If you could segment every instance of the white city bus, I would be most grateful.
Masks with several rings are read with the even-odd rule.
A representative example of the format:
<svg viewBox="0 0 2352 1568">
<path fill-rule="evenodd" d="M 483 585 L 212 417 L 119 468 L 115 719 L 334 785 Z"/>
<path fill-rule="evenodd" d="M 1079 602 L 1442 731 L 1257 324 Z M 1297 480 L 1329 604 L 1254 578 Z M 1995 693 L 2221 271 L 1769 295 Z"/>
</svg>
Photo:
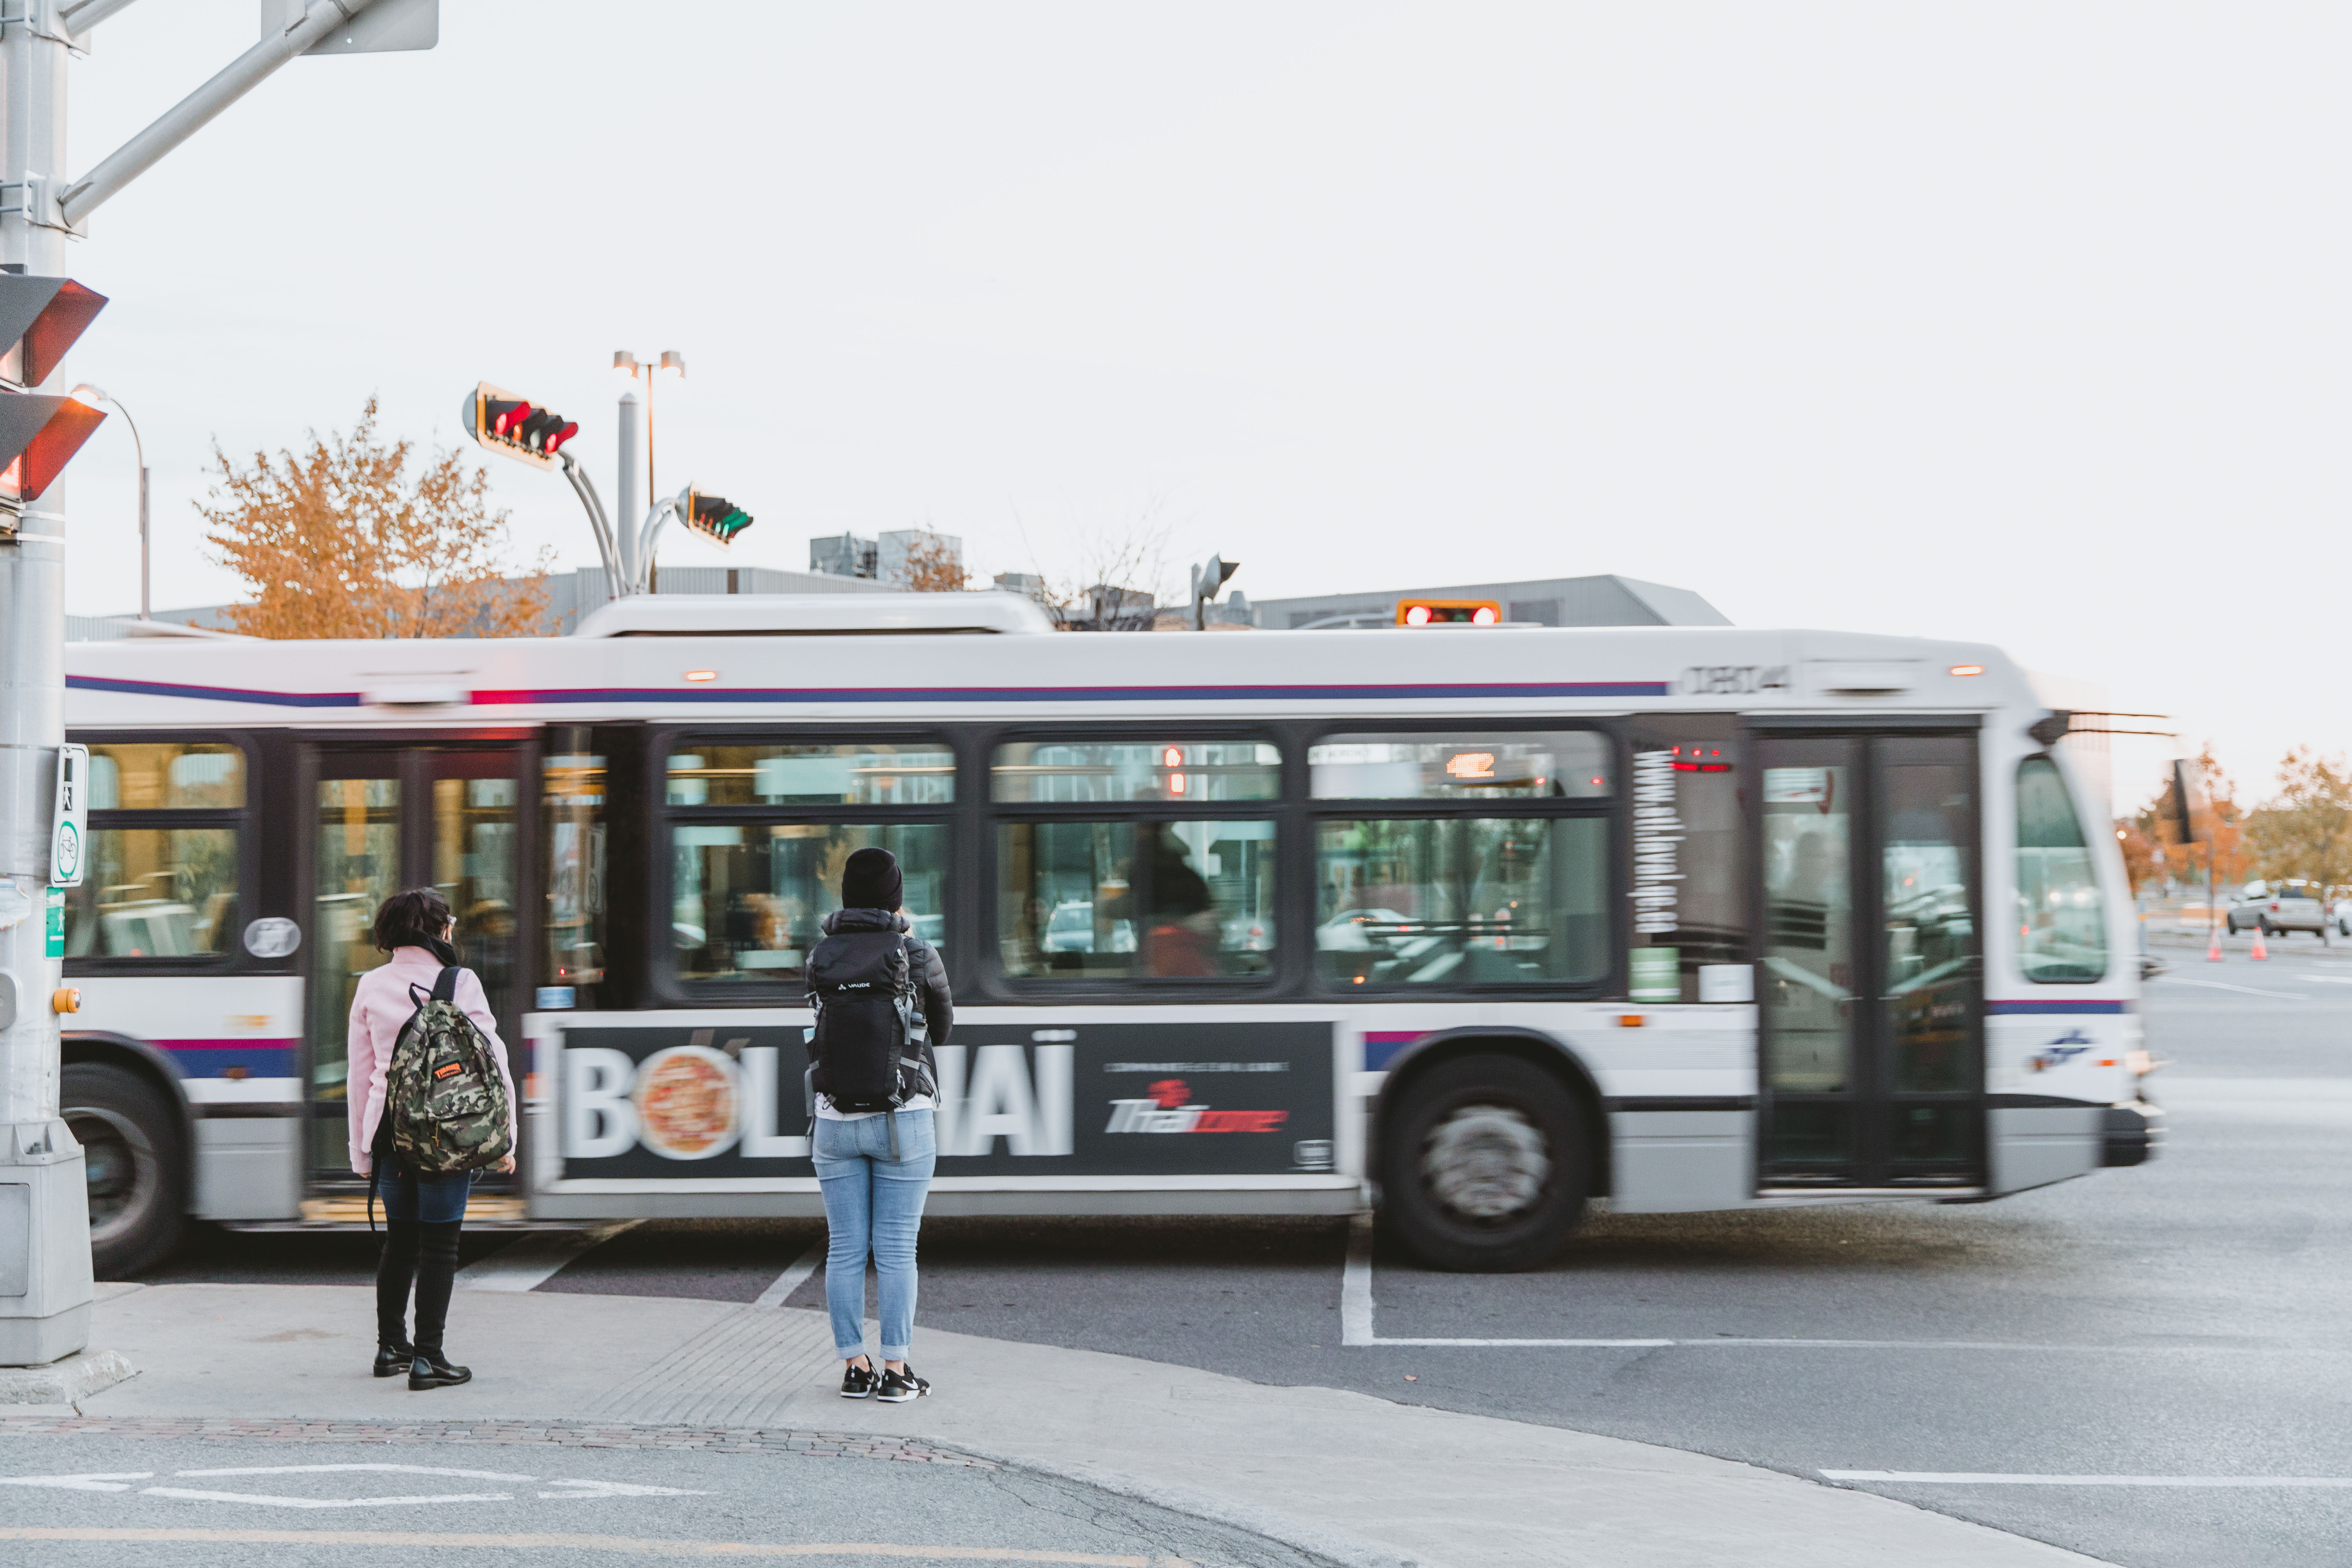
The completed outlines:
<svg viewBox="0 0 2352 1568">
<path fill-rule="evenodd" d="M 350 1223 L 362 1190 L 346 1167 L 344 1021 L 377 902 L 400 887 L 437 885 L 515 1048 L 527 1106 L 521 1173 L 476 1203 L 515 1222 L 819 1213 L 808 1153 L 801 965 L 852 848 L 878 843 L 900 859 L 912 925 L 944 952 L 959 1009 L 944 1049 L 935 1215 L 1345 1215 L 1376 1205 L 1401 1241 L 1439 1267 L 1522 1268 L 1556 1251 L 1590 1206 L 1652 1213 L 1887 1198 L 1975 1201 L 2144 1158 L 2151 1147 L 2130 905 L 2115 845 L 2057 744 L 2066 724 L 1990 647 L 1802 630 L 1479 627 L 1210 635 L 1053 635 L 1032 605 L 1003 595 L 877 595 L 810 600 L 649 598 L 607 606 L 565 639 L 297 644 L 154 637 L 68 648 L 70 731 L 91 749 L 89 871 L 64 920 L 65 972 L 84 997 L 66 1041 L 66 1111 L 87 1152 L 100 1265 L 134 1269 L 171 1247 L 185 1217 L 243 1225 Z"/>
</svg>

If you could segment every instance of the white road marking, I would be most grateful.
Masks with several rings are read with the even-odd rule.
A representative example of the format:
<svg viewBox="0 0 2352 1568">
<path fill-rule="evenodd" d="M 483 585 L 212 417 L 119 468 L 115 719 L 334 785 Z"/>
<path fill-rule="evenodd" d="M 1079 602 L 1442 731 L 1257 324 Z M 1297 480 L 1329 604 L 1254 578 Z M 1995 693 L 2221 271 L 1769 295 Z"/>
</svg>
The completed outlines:
<svg viewBox="0 0 2352 1568">
<path fill-rule="evenodd" d="M 578 1230 L 531 1233 L 457 1271 L 456 1289 L 476 1291 L 527 1292 L 546 1281 L 589 1249 L 643 1222 L 633 1219 L 602 1224 Z"/>
<path fill-rule="evenodd" d="M 2352 1477 L 2048 1475 L 1987 1472 L 1921 1472 L 1826 1469 L 1817 1472 L 1826 1479 L 1893 1484 L 2015 1485 L 2032 1486 L 2178 1488 L 2268 1488 L 2338 1489 L 2352 1487 Z"/>
<path fill-rule="evenodd" d="M 109 1492 L 128 1490 L 130 1481 L 152 1479 L 153 1472 L 136 1472 L 0 1478 L 0 1485 L 7 1485 Z"/>
<path fill-rule="evenodd" d="M 782 1307 L 786 1300 L 823 1264 L 827 1249 L 827 1240 L 821 1237 L 818 1241 L 778 1276 L 754 1301 L 753 1306 L 764 1308 Z"/>
<path fill-rule="evenodd" d="M 181 1500 L 247 1504 L 259 1506 L 314 1510 L 514 1500 L 511 1493 L 440 1494 L 341 1499 L 324 1499 L 160 1487 L 143 1489 L 142 1495 Z"/>
<path fill-rule="evenodd" d="M 688 1496 L 715 1495 L 707 1491 L 600 1480 L 558 1479 L 550 1484 L 570 1489 L 540 1491 L 537 1496 L 542 1500 L 591 1499 L 614 1497 Z"/>
<path fill-rule="evenodd" d="M 2248 994 L 2300 1001 L 2311 999 L 2307 995 L 2264 990 L 2224 983 L 2181 978 L 2177 980 L 2178 984 Z"/>
<path fill-rule="evenodd" d="M 538 1479 L 531 1475 L 391 1463 L 341 1463 L 268 1467 L 243 1467 L 182 1470 L 173 1474 L 183 1478 L 366 1472 L 438 1476 L 513 1482 L 529 1482 Z"/>
</svg>

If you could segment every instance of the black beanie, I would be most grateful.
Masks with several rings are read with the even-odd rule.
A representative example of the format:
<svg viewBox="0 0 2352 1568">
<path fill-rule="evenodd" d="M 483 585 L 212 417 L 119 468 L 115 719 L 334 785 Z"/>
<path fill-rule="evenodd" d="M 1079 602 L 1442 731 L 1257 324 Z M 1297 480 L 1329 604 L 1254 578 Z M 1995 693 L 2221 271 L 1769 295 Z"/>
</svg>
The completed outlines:
<svg viewBox="0 0 2352 1568">
<path fill-rule="evenodd" d="M 901 870 L 894 856 L 888 850 L 869 847 L 856 850 L 847 859 L 840 889 L 844 908 L 894 910 L 903 902 L 903 881 Z"/>
</svg>

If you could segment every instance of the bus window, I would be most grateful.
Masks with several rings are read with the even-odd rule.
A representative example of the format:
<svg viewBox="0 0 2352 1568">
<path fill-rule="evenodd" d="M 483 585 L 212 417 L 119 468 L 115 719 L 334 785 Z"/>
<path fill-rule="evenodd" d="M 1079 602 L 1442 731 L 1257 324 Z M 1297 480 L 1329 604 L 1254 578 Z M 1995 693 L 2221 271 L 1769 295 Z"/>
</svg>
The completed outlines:
<svg viewBox="0 0 2352 1568">
<path fill-rule="evenodd" d="M 606 789 L 605 757 L 585 751 L 589 731 L 577 727 L 551 731 L 551 742 L 584 748 L 547 756 L 542 763 L 547 845 L 544 988 L 533 1005 L 551 1007 L 594 1006 L 597 988 L 604 980 L 605 903 L 607 835 L 603 814 Z"/>
<path fill-rule="evenodd" d="M 2017 886 L 2020 960 L 2028 982 L 2086 984 L 2105 978 L 2108 965 L 2105 908 L 2089 849 L 2062 774 L 2048 757 L 2031 757 L 2020 763 L 2017 777 Z"/>
<path fill-rule="evenodd" d="M 1338 985 L 1433 984 L 1450 987 L 1503 984 L 1599 983 L 1609 974 L 1607 821 L 1590 817 L 1442 817 L 1403 820 L 1327 820 L 1317 825 L 1318 963 L 1324 979 Z"/>
<path fill-rule="evenodd" d="M 180 958 L 225 954 L 238 926 L 236 916 L 238 833 L 235 828 L 138 828 L 93 826 L 83 883 L 67 890 L 66 950 L 68 957 Z"/>
<path fill-rule="evenodd" d="M 84 881 L 66 893 L 66 956 L 161 961 L 216 959 L 230 952 L 241 924 L 237 916 L 239 849 L 246 770 L 243 750 L 230 742 L 173 742 L 152 743 L 96 743 L 90 747 L 89 849 Z"/>
<path fill-rule="evenodd" d="M 232 809 L 245 805 L 243 751 L 226 742 L 95 743 L 90 749 L 90 810 Z"/>
<path fill-rule="evenodd" d="M 1274 745 L 1254 742 L 1205 742 L 1177 740 L 1015 742 L 998 747 L 992 769 L 992 795 L 996 802 L 1036 804 L 1139 802 L 1214 803 L 1275 799 L 1280 794 L 1280 753 Z"/>
<path fill-rule="evenodd" d="M 948 829 L 938 824 L 780 823 L 759 825 L 677 823 L 672 826 L 673 869 L 671 937 L 680 980 L 798 984 L 808 951 L 821 936 L 820 921 L 836 907 L 844 867 L 852 852 L 877 846 L 897 856 L 904 879 L 904 906 L 913 935 L 943 947 Z"/>
<path fill-rule="evenodd" d="M 1258 977 L 1268 973 L 1273 951 L 1276 826 L 1272 821 L 1036 821 L 999 825 L 1000 923 L 1004 973 L 1016 979 Z"/>
<path fill-rule="evenodd" d="M 954 753 L 936 744 L 721 744 L 689 739 L 669 756 L 667 798 L 671 805 L 934 805 L 953 801 Z"/>
<path fill-rule="evenodd" d="M 1340 735 L 1329 737 L 1308 750 L 1312 797 L 1319 799 L 1391 798 L 1478 800 L 1503 798 L 1601 799 L 1610 794 L 1611 748 L 1607 737 L 1595 732 L 1569 731 L 1545 733 L 1469 733 L 1455 735 Z"/>
</svg>

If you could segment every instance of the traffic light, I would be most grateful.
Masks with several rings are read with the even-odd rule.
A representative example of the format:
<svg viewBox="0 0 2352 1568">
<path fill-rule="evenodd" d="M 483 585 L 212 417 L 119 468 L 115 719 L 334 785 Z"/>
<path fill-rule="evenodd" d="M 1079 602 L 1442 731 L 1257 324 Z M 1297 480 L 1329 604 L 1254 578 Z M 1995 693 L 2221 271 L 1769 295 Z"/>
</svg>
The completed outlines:
<svg viewBox="0 0 2352 1568">
<path fill-rule="evenodd" d="M 751 525 L 753 518 L 723 498 L 703 495 L 689 489 L 682 520 L 687 527 L 703 534 L 723 546 L 730 543 L 735 536 Z"/>
<path fill-rule="evenodd" d="M 1399 601 L 1396 610 L 1396 624 L 1402 626 L 1418 626 L 1433 625 L 1498 625 L 1502 619 L 1502 607 L 1496 601 L 1409 598 Z"/>
<path fill-rule="evenodd" d="M 505 390 L 482 382 L 468 396 L 460 414 L 465 429 L 479 445 L 544 469 L 558 466 L 560 447 L 578 432 L 579 425 Z"/>
<path fill-rule="evenodd" d="M 78 399 L 26 391 L 46 380 L 108 300 L 73 279 L 0 273 L 0 383 L 11 395 L 0 396 L 0 457 L 7 460 L 0 474 L 0 513 L 15 514 L 42 495 L 107 416 Z M 0 518 L 0 528 L 14 528 L 13 517 Z"/>
</svg>

